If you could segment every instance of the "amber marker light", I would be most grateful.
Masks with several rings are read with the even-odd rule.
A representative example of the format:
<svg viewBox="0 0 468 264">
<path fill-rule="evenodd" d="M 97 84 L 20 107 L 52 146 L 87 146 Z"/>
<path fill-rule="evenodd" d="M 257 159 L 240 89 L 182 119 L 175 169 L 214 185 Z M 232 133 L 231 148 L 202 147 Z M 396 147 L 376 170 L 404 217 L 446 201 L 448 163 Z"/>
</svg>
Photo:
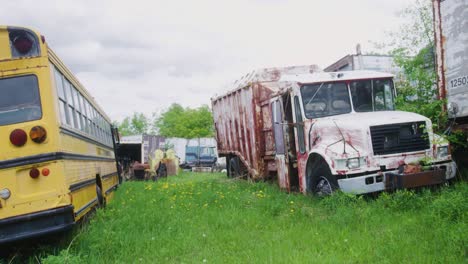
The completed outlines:
<svg viewBox="0 0 468 264">
<path fill-rule="evenodd" d="M 10 142 L 14 145 L 18 147 L 19 147 L 23 146 L 26 142 L 27 140 L 27 136 L 25 131 L 21 129 L 16 129 L 12 131 L 10 135 Z"/>
<path fill-rule="evenodd" d="M 47 168 L 43 168 L 41 174 L 44 176 L 48 176 L 50 174 L 50 170 Z"/>
<path fill-rule="evenodd" d="M 36 143 L 40 143 L 44 142 L 47 136 L 47 133 L 45 129 L 41 126 L 34 126 L 30 131 L 29 135 L 32 141 L 33 141 Z"/>
</svg>

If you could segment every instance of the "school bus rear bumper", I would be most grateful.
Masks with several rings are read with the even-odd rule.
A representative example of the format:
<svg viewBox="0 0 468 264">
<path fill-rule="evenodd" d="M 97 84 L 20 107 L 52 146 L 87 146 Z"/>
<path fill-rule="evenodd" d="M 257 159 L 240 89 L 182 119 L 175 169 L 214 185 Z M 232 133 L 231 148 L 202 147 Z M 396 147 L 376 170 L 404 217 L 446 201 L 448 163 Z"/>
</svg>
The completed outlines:
<svg viewBox="0 0 468 264">
<path fill-rule="evenodd" d="M 21 240 L 45 235 L 69 229 L 74 225 L 73 207 L 72 205 L 33 213 L 0 220 L 0 244 L 13 242 Z"/>
</svg>

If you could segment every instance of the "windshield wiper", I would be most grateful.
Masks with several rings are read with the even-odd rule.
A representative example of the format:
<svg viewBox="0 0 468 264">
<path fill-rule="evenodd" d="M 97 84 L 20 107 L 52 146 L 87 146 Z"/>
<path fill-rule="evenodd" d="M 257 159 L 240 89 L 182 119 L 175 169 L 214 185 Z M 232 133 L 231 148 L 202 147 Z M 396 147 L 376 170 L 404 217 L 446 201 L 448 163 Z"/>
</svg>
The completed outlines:
<svg viewBox="0 0 468 264">
<path fill-rule="evenodd" d="M 322 83 L 312 97 L 307 103 L 306 105 L 308 105 L 315 97 L 320 90 L 324 83 Z"/>
</svg>

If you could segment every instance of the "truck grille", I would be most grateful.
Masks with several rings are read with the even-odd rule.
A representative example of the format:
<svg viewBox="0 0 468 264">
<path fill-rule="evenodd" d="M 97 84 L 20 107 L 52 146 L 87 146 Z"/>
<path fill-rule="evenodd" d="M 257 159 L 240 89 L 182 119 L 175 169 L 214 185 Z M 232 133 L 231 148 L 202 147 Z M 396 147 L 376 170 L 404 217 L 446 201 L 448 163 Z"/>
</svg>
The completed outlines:
<svg viewBox="0 0 468 264">
<path fill-rule="evenodd" d="M 374 155 L 379 155 L 401 153 L 424 150 L 430 148 L 429 139 L 425 127 L 425 122 L 413 122 L 409 123 L 404 123 L 387 125 L 375 126 L 370 127 L 371 136 Z"/>
</svg>

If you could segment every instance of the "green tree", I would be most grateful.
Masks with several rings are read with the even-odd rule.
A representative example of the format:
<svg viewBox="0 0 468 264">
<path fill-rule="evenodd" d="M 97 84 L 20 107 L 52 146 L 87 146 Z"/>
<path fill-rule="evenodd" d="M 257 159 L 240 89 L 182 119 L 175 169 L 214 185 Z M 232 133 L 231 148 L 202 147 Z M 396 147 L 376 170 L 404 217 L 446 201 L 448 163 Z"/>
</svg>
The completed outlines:
<svg viewBox="0 0 468 264">
<path fill-rule="evenodd" d="M 396 65 L 402 69 L 402 74 L 396 78 L 395 83 L 398 93 L 396 101 L 397 105 L 397 109 L 421 114 L 431 119 L 434 125 L 436 130 L 441 129 L 445 126 L 447 120 L 445 115 L 442 112 L 443 101 L 438 100 L 438 92 L 436 84 L 436 76 L 434 58 L 434 48 L 432 10 L 431 0 L 420 0 L 414 2 L 399 13 L 404 22 L 397 31 L 389 33 L 391 41 L 384 45 L 380 45 L 380 48 L 386 47 L 391 49 L 390 53 L 394 56 L 394 61 Z"/>
<path fill-rule="evenodd" d="M 213 136 L 214 132 L 213 120 L 211 111 L 209 107 L 205 105 L 198 108 L 183 108 L 181 105 L 174 103 L 156 119 L 154 125 L 158 132 L 162 136 L 169 137 L 192 138 L 209 137 Z"/>
<path fill-rule="evenodd" d="M 117 122 L 119 130 L 119 132 L 122 136 L 133 135 L 148 133 L 148 131 L 150 123 L 149 119 L 142 113 L 137 113 L 135 111 L 131 117 L 125 117 L 121 123 Z"/>
</svg>

